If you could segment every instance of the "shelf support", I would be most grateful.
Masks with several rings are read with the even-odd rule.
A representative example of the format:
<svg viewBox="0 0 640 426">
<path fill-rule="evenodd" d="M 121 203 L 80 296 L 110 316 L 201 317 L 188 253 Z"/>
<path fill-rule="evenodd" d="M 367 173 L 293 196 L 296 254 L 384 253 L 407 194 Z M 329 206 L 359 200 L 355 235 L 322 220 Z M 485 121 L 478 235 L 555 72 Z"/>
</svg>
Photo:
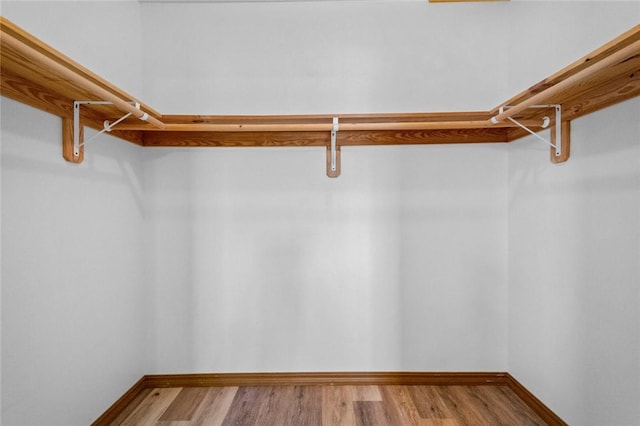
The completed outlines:
<svg viewBox="0 0 640 426">
<path fill-rule="evenodd" d="M 74 120 L 67 117 L 62 117 L 62 151 L 63 157 L 66 161 L 74 163 L 81 163 L 84 158 L 84 148 L 80 147 L 77 156 L 75 152 L 75 140 L 84 141 L 84 127 L 79 125 L 79 130 L 75 129 Z"/>
<path fill-rule="evenodd" d="M 560 156 L 556 155 L 555 149 L 551 148 L 550 153 L 550 161 L 555 164 L 565 162 L 569 159 L 570 155 L 570 121 L 560 121 L 558 126 L 557 121 L 555 125 L 555 130 L 551 132 L 551 142 L 555 143 L 557 137 L 556 134 L 560 133 L 562 148 Z"/>
<path fill-rule="evenodd" d="M 84 127 L 82 127 L 80 109 L 81 105 L 113 105 L 113 102 L 107 101 L 74 101 L 73 106 L 73 120 L 63 118 L 63 157 L 68 161 L 76 163 L 82 163 L 84 155 L 84 145 L 103 133 L 110 132 L 117 125 L 134 114 L 129 112 L 117 120 L 112 123 L 108 120 L 104 120 L 103 125 L 103 129 L 88 139 L 84 141 Z M 136 110 L 140 110 L 140 103 L 133 101 L 129 102 Z M 148 115 L 145 112 L 139 119 L 144 121 L 148 120 Z"/>
<path fill-rule="evenodd" d="M 335 178 L 339 176 L 341 169 L 340 148 L 337 144 L 337 134 L 339 130 L 339 117 L 333 117 L 333 123 L 331 133 L 331 144 L 327 148 L 327 168 L 326 172 L 328 177 Z"/>
<path fill-rule="evenodd" d="M 569 129 L 568 124 L 564 132 L 562 129 L 562 123 L 569 123 L 567 122 L 562 122 L 562 107 L 557 103 L 552 105 L 531 105 L 527 108 L 553 108 L 555 113 L 553 124 L 550 130 L 551 139 L 549 140 L 539 135 L 534 131 L 530 129 L 525 125 L 515 119 L 510 115 L 506 116 L 506 119 L 512 122 L 538 139 L 548 144 L 551 148 L 551 161 L 554 163 L 564 162 L 568 160 L 568 152 L 565 157 L 563 153 L 563 137 L 569 138 Z M 550 117 L 545 116 L 541 127 L 545 129 L 550 126 Z M 513 108 L 512 106 L 503 106 L 499 108 L 499 115 L 503 115 L 506 109 Z M 496 119 L 493 117 L 492 122 Z"/>
</svg>

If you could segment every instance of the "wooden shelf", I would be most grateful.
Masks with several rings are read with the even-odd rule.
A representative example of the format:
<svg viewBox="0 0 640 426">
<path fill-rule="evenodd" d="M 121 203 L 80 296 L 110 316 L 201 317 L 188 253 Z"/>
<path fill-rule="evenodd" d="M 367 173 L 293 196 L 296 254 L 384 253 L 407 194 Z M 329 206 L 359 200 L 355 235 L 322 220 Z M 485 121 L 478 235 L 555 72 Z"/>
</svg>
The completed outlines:
<svg viewBox="0 0 640 426">
<path fill-rule="evenodd" d="M 134 116 L 125 120 L 112 131 L 112 135 L 142 146 L 164 147 L 285 146 L 329 146 L 333 115 L 243 116 L 164 115 L 138 100 L 29 34 L 0 16 L 1 88 L 2 95 L 56 115 L 68 121 L 73 119 L 73 102 L 77 100 L 116 100 L 122 103 L 134 101 L 140 103 L 139 113 L 147 113 L 152 124 L 140 120 Z M 472 143 L 507 143 L 527 135 L 526 131 L 506 119 L 494 124 L 490 119 L 499 114 L 499 106 L 521 106 L 534 99 L 538 103 L 562 105 L 562 122 L 566 122 L 564 134 L 569 138 L 568 121 L 640 95 L 640 24 L 600 48 L 489 111 L 382 114 L 339 114 L 340 128 L 337 138 L 337 146 Z M 83 105 L 81 120 L 84 125 L 101 130 L 104 120 L 113 121 L 123 116 L 123 109 L 117 105 Z M 548 110 L 524 109 L 512 117 L 535 131 L 542 130 L 542 116 L 550 115 Z M 104 99 L 107 94 L 113 98 Z"/>
</svg>

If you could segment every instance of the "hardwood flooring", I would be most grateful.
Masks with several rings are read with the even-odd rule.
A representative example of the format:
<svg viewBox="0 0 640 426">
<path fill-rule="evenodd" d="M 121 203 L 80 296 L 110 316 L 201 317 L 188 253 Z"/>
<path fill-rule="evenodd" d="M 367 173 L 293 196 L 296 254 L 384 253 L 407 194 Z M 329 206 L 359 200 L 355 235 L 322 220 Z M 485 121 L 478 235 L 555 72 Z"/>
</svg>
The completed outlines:
<svg viewBox="0 0 640 426">
<path fill-rule="evenodd" d="M 478 386 L 350 386 L 344 385 L 328 386 L 313 385 L 309 386 L 257 386 L 165 388 L 148 389 L 131 404 L 126 409 L 112 425 L 137 425 L 182 426 L 201 425 L 242 426 L 257 425 L 261 426 L 310 425 L 331 426 L 335 425 L 354 426 L 420 426 L 545 425 L 546 423 L 521 401 L 509 387 L 496 385 Z"/>
</svg>

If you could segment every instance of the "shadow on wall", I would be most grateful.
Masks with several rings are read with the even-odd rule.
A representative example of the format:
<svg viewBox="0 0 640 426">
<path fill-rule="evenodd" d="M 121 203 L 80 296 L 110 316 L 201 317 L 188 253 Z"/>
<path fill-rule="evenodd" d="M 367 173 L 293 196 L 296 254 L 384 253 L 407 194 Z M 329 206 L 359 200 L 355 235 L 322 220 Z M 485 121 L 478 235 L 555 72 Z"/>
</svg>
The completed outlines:
<svg viewBox="0 0 640 426">
<path fill-rule="evenodd" d="M 85 150 L 84 163 L 78 164 L 67 162 L 62 156 L 61 139 L 56 140 L 48 134 L 45 139 L 31 138 L 33 144 L 29 146 L 22 146 L 19 152 L 3 150 L 2 155 L 2 167 L 8 170 L 18 170 L 34 175 L 42 175 L 44 180 L 47 176 L 54 176 L 76 180 L 88 186 L 97 182 L 118 185 L 127 185 L 141 215 L 146 213 L 143 190 L 142 172 L 140 164 L 130 161 L 123 160 L 121 150 L 115 148 L 114 144 L 129 144 L 115 139 L 110 136 L 101 136 L 93 141 Z M 2 135 L 5 142 L 11 140 L 12 131 L 3 130 Z M 55 144 L 55 151 L 51 148 Z M 56 135 L 61 133 L 61 130 Z"/>
<path fill-rule="evenodd" d="M 505 224 L 495 213 L 504 212 L 503 169 L 480 164 L 479 154 L 494 158 L 494 148 L 459 147 L 459 151 L 435 146 L 406 149 L 355 149 L 342 164 L 349 171 L 335 181 L 324 176 L 324 150 L 302 149 L 180 150 L 167 156 L 155 151 L 150 197 L 157 220 L 153 246 L 156 266 L 156 317 L 162 370 L 202 371 L 345 370 L 419 368 L 441 369 L 463 365 L 470 350 L 481 350 L 472 365 L 485 365 L 503 350 L 504 303 L 496 305 L 494 296 L 503 290 L 502 238 L 495 239 Z M 442 300 L 454 300 L 462 294 L 465 300 L 457 305 L 465 315 L 446 307 Z M 460 262 L 476 265 L 460 272 Z M 501 148 L 498 163 L 504 167 L 505 155 Z M 443 348 L 458 355 L 443 357 Z"/>
</svg>

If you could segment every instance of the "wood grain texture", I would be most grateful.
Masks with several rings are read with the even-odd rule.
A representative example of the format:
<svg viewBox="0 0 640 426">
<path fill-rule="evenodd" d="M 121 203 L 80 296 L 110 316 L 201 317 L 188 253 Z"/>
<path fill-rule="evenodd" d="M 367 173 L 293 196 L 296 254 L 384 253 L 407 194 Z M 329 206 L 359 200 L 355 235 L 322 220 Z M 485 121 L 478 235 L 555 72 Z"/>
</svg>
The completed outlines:
<svg viewBox="0 0 640 426">
<path fill-rule="evenodd" d="M 440 144 L 486 143 L 492 143 L 507 142 L 508 138 L 508 128 L 497 128 L 465 129 L 449 129 L 433 130 L 411 131 L 381 131 L 359 132 L 340 132 L 338 135 L 338 141 L 341 146 L 390 145 Z"/>
<path fill-rule="evenodd" d="M 215 387 L 213 388 L 207 388 L 207 393 L 200 406 L 194 415 L 194 419 L 191 423 L 195 426 L 218 426 L 222 425 L 233 402 L 238 389 L 237 387 Z"/>
<path fill-rule="evenodd" d="M 627 67 L 635 67 L 634 60 L 640 56 L 640 40 L 613 53 L 597 62 L 592 62 L 589 66 L 549 87 L 542 91 L 532 95 L 515 104 L 510 108 L 498 113 L 493 119 L 499 122 L 524 111 L 532 105 L 543 104 L 562 104 L 562 99 L 570 97 L 573 92 L 578 93 L 584 93 L 588 88 L 596 86 L 598 81 L 609 79 L 618 74 L 614 71 L 617 68 L 623 68 L 622 73 L 628 72 Z"/>
<path fill-rule="evenodd" d="M 432 386 L 412 386 L 408 388 L 408 392 L 421 418 L 428 418 L 438 419 L 451 418 L 452 416 L 447 406 L 442 399 L 436 387 Z"/>
<path fill-rule="evenodd" d="M 219 132 L 150 132 L 144 132 L 144 147 L 267 147 L 286 146 L 293 147 L 316 146 L 326 146 L 330 144 L 330 132 L 281 132 L 249 133 Z"/>
<path fill-rule="evenodd" d="M 626 72 L 616 75 L 612 75 L 604 81 L 590 88 L 588 92 L 578 93 L 563 100 L 563 120 L 572 120 L 634 97 L 640 95 L 640 56 L 632 59 L 629 63 L 632 67 L 627 68 Z"/>
<path fill-rule="evenodd" d="M 392 406 L 396 407 L 399 424 L 405 424 L 422 425 L 428 420 L 420 415 L 409 392 L 409 386 L 404 386 L 392 385 L 390 386 L 379 386 L 381 396 L 384 395 L 382 399 Z"/>
<path fill-rule="evenodd" d="M 340 146 L 336 146 L 336 169 L 335 171 L 331 169 L 331 159 L 332 155 L 331 148 L 327 146 L 326 155 L 326 173 L 328 177 L 332 178 L 336 178 L 340 176 L 341 170 L 341 151 Z"/>
<path fill-rule="evenodd" d="M 393 406 L 381 401 L 356 401 L 354 404 L 354 408 L 357 426 L 376 426 L 399 425 L 401 424 L 401 418 Z"/>
<path fill-rule="evenodd" d="M 309 386 L 278 385 L 274 386 L 253 386 L 200 388 L 200 392 L 187 393 L 181 388 L 154 389 L 132 409 L 127 417 L 112 424 L 139 424 L 165 426 L 218 425 L 273 426 L 337 425 L 360 426 L 450 426 L 543 425 L 547 424 L 539 417 L 505 385 L 487 386 L 401 386 L 313 385 Z M 189 394 L 195 398 L 193 402 L 188 401 Z M 179 406 L 188 408 L 184 412 Z"/>
<path fill-rule="evenodd" d="M 14 100 L 47 112 L 62 118 L 73 118 L 73 98 L 55 97 L 51 97 L 49 92 L 45 89 L 28 81 L 19 76 L 9 75 L 2 72 L 0 75 L 0 80 L 2 84 L 2 95 Z M 108 115 L 101 115 L 92 109 L 88 107 L 83 106 L 81 112 L 81 120 L 85 126 L 98 130 L 103 128 L 102 123 L 105 117 L 111 117 Z M 140 146 L 143 144 L 143 133 L 134 131 L 120 130 L 116 128 L 109 134 Z M 110 120 L 118 117 L 118 112 L 116 116 Z"/>
<path fill-rule="evenodd" d="M 628 46 L 636 41 L 640 40 L 640 25 L 637 25 L 600 47 L 577 60 L 543 80 L 537 83 L 506 101 L 491 110 L 491 115 L 497 114 L 500 106 L 505 105 L 515 105 L 538 93 L 543 91 L 581 71 L 588 67 L 593 63 L 598 62 L 610 55 Z"/>
<path fill-rule="evenodd" d="M 164 387 L 193 387 L 202 386 L 206 387 L 223 386 L 265 386 L 288 385 L 360 385 L 364 386 L 381 385 L 484 385 L 505 384 L 507 379 L 507 373 L 499 372 L 309 372 L 287 373 L 230 373 L 155 375 L 144 376 L 147 387 L 159 388 Z"/>
<path fill-rule="evenodd" d="M 570 121 L 563 121 L 560 123 L 561 129 L 561 139 L 562 139 L 560 156 L 556 156 L 556 149 L 550 146 L 550 161 L 553 163 L 560 163 L 565 162 L 569 159 L 571 150 L 571 142 Z M 551 143 L 555 145 L 556 143 L 556 139 L 555 124 L 550 133 L 551 137 Z"/>
<path fill-rule="evenodd" d="M 152 389 L 149 393 L 132 412 L 129 416 L 122 421 L 119 425 L 126 426 L 137 426 L 143 424 L 153 424 L 159 420 L 162 415 L 180 392 L 182 388 L 161 388 L 159 389 Z"/>
<path fill-rule="evenodd" d="M 74 124 L 73 119 L 64 117 L 62 119 L 62 154 L 64 159 L 69 162 L 76 163 L 81 163 L 84 158 L 84 148 L 82 145 L 79 150 L 79 155 L 76 157 L 74 153 Z M 81 144 L 84 139 L 84 130 L 83 126 L 80 126 L 79 135 L 79 140 Z"/>
<path fill-rule="evenodd" d="M 293 387 L 294 402 L 285 400 L 281 402 L 283 408 L 279 411 L 285 413 L 284 415 L 280 414 L 285 422 L 277 421 L 273 425 L 281 425 L 294 426 L 298 425 L 305 426 L 310 426 L 317 425 L 322 423 L 322 389 L 318 386 L 297 386 Z M 276 389 L 275 394 L 280 393 Z"/>
<path fill-rule="evenodd" d="M 315 124 L 322 123 L 331 126 L 334 117 L 338 117 L 340 124 L 359 123 L 398 123 L 421 122 L 466 121 L 487 121 L 491 116 L 487 111 L 467 111 L 465 112 L 426 112 L 392 113 L 356 114 L 316 114 L 294 115 L 163 115 L 162 119 L 167 125 L 178 124 L 272 124 L 302 124 L 306 123 Z"/>
<path fill-rule="evenodd" d="M 255 425 L 262 406 L 268 402 L 269 393 L 272 391 L 268 386 L 245 386 L 238 389 L 232 402 L 229 408 L 228 413 L 224 419 L 222 424 L 223 426 L 242 425 Z"/>
<path fill-rule="evenodd" d="M 332 130 L 333 124 L 321 122 L 316 123 L 313 116 L 308 117 L 309 122 L 289 122 L 286 115 L 269 123 L 256 123 L 241 119 L 237 122 L 229 123 L 212 123 L 206 124 L 187 122 L 172 124 L 166 124 L 164 128 L 155 128 L 143 122 L 134 124 L 124 124 L 120 127 L 127 130 L 144 131 L 189 132 L 244 132 L 253 133 L 286 132 L 328 132 Z M 375 131 L 443 130 L 476 129 L 503 127 L 516 127 L 512 123 L 504 121 L 495 124 L 484 121 L 470 121 L 466 120 L 450 121 L 416 121 L 398 122 L 391 120 L 385 121 L 378 121 L 344 122 L 340 123 L 340 131 L 354 132 Z"/>
<path fill-rule="evenodd" d="M 562 121 L 569 121 L 597 111 L 640 95 L 640 55 L 627 59 L 617 67 L 612 67 L 597 78 L 592 79 L 584 84 L 566 91 L 550 99 L 550 103 L 558 103 L 562 105 Z M 541 119 L 543 115 L 548 115 L 548 111 L 540 110 L 527 110 L 525 114 L 517 117 L 522 120 L 536 121 Z M 508 129 L 509 136 L 508 140 L 513 141 L 529 134 L 518 128 Z"/>
<path fill-rule="evenodd" d="M 207 393 L 207 388 L 194 387 L 196 388 L 183 388 L 160 418 L 161 421 L 191 421 L 195 412 L 204 399 Z"/>
<path fill-rule="evenodd" d="M 186 132 L 146 131 L 144 135 L 144 146 L 151 147 L 259 147 L 292 146 L 298 147 L 313 146 L 330 146 L 330 132 L 246 132 L 241 133 L 233 132 Z M 337 143 L 342 146 L 437 144 L 466 143 L 496 143 L 508 141 L 508 127 L 497 127 L 496 128 L 468 129 L 417 130 L 395 131 L 339 131 L 337 137 Z"/>
<path fill-rule="evenodd" d="M 220 425 L 238 422 L 274 421 L 281 422 L 300 421 L 301 412 L 313 412 L 313 418 L 321 417 L 324 425 L 354 425 L 358 422 L 354 402 L 385 402 L 381 405 L 364 405 L 359 408 L 361 416 L 383 418 L 400 418 L 401 424 L 422 426 L 480 424 L 567 425 L 556 414 L 507 373 L 435 373 L 413 372 L 372 372 L 368 373 L 246 373 L 145 376 L 98 420 L 93 425 L 121 424 L 132 417 L 140 419 L 142 409 L 153 414 L 156 424 Z M 164 408 L 160 414 L 148 407 L 158 397 L 150 394 L 164 388 L 177 389 L 171 397 L 158 399 Z M 393 404 L 395 412 L 386 411 L 385 404 Z M 200 388 L 200 391 L 183 392 L 183 388 Z M 187 394 L 196 395 L 193 403 L 187 401 Z M 191 420 L 177 419 L 191 416 Z"/>
<path fill-rule="evenodd" d="M 355 414 L 353 410 L 353 405 L 355 393 L 352 386 L 322 386 L 322 396 L 323 400 L 322 409 L 322 414 L 323 424 L 348 425 L 352 425 L 356 423 Z"/>
<path fill-rule="evenodd" d="M 255 422 L 256 425 L 267 424 L 278 424 L 282 425 L 289 424 L 290 410 L 295 400 L 296 389 L 293 385 L 280 388 L 276 387 L 265 387 L 264 389 L 268 391 L 268 395 L 258 411 Z"/>
<path fill-rule="evenodd" d="M 180 124 L 169 124 L 160 129 L 154 129 L 144 123 L 137 126 L 126 125 L 122 127 L 131 130 L 145 130 L 149 131 L 162 130 L 169 132 L 186 132 L 190 131 L 205 132 L 250 132 L 254 133 L 271 132 L 330 132 L 332 128 L 332 123 L 275 123 L 256 124 L 252 123 L 248 124 L 231 123 L 227 124 L 194 124 L 190 123 Z M 340 123 L 340 131 L 374 131 L 387 130 L 391 131 L 406 130 L 430 130 L 453 129 L 476 129 L 490 127 L 485 121 L 454 121 L 432 122 L 374 122 Z M 513 127 L 507 123 L 502 123 L 496 127 Z"/>
</svg>

